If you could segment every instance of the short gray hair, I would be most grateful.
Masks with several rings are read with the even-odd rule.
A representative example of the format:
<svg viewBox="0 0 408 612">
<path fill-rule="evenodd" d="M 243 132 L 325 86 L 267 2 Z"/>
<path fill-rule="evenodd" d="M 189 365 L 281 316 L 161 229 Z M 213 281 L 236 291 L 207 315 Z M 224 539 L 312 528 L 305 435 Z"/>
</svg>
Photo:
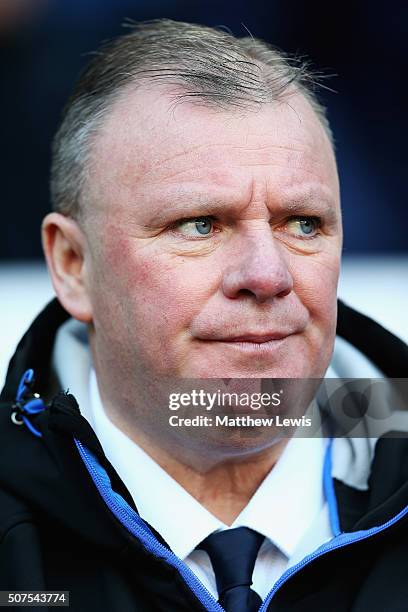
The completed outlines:
<svg viewBox="0 0 408 612">
<path fill-rule="evenodd" d="M 93 139 L 114 102 L 128 86 L 154 82 L 178 86 L 181 92 L 177 97 L 224 110 L 233 109 L 253 110 L 265 103 L 282 100 L 295 87 L 308 99 L 332 142 L 332 138 L 324 107 L 320 104 L 315 93 L 316 75 L 309 70 L 309 64 L 302 58 L 291 57 L 264 41 L 249 36 L 238 38 L 223 30 L 204 26 L 163 19 L 128 25 L 131 31 L 103 45 L 96 53 L 80 77 L 63 113 L 62 121 L 53 143 L 51 177 L 51 196 L 53 209 L 66 215 L 76 217 L 81 210 L 80 204 L 86 179 L 86 171 L 90 160 Z"/>
</svg>

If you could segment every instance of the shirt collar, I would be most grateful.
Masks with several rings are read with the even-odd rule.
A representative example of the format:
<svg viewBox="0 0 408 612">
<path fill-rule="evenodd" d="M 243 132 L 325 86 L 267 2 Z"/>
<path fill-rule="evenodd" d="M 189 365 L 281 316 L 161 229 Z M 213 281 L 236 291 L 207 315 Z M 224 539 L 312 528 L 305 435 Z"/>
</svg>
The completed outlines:
<svg viewBox="0 0 408 612">
<path fill-rule="evenodd" d="M 321 511 L 325 502 L 322 481 L 323 473 L 324 455 L 327 442 L 324 438 L 305 438 L 295 437 L 290 439 L 278 461 L 257 490 L 248 504 L 234 522 L 233 526 L 246 526 L 258 531 L 271 541 L 289 558 L 293 555 L 294 551 L 315 518 Z"/>
</svg>

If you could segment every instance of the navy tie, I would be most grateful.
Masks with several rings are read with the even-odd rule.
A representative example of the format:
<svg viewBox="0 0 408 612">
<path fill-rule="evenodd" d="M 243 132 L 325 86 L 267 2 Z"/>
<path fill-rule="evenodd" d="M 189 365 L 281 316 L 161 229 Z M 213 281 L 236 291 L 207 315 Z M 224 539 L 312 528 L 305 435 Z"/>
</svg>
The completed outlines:
<svg viewBox="0 0 408 612">
<path fill-rule="evenodd" d="M 205 550 L 209 555 L 215 575 L 220 605 L 228 612 L 254 612 L 260 609 L 262 601 L 259 595 L 249 587 L 252 585 L 252 575 L 257 555 L 264 538 L 265 537 L 251 529 L 243 527 L 212 533 L 196 548 Z"/>
</svg>

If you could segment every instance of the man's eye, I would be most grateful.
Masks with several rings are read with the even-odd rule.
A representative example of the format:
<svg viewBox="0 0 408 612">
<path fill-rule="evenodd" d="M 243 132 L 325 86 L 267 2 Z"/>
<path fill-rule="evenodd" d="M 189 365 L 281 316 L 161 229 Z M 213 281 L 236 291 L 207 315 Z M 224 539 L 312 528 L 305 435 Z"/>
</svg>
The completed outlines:
<svg viewBox="0 0 408 612">
<path fill-rule="evenodd" d="M 195 217 L 197 218 L 185 219 L 180 221 L 175 224 L 175 228 L 181 233 L 186 236 L 191 237 L 201 237 L 210 235 L 214 228 L 214 220 L 210 217 Z"/>
<path fill-rule="evenodd" d="M 317 217 L 292 217 L 287 224 L 291 232 L 296 236 L 302 238 L 314 238 L 318 234 L 318 230 L 321 224 L 321 220 Z"/>
</svg>

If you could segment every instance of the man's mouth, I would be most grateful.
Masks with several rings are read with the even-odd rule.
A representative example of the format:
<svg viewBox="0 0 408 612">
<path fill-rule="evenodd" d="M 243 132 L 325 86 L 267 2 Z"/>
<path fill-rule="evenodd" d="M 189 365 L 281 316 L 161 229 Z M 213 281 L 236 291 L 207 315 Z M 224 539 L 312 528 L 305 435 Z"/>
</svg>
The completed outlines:
<svg viewBox="0 0 408 612">
<path fill-rule="evenodd" d="M 269 333 L 256 334 L 252 333 L 230 336 L 223 336 L 212 338 L 205 338 L 204 341 L 224 347 L 228 350 L 232 350 L 257 354 L 270 354 L 279 349 L 286 339 L 293 335 L 293 332 L 275 332 Z"/>
<path fill-rule="evenodd" d="M 267 343 L 273 341 L 278 341 L 283 339 L 289 335 L 286 331 L 286 333 L 273 332 L 275 333 L 257 334 L 245 334 L 237 336 L 226 337 L 217 339 L 218 341 L 223 342 L 234 342 L 243 343 L 262 344 Z"/>
</svg>

